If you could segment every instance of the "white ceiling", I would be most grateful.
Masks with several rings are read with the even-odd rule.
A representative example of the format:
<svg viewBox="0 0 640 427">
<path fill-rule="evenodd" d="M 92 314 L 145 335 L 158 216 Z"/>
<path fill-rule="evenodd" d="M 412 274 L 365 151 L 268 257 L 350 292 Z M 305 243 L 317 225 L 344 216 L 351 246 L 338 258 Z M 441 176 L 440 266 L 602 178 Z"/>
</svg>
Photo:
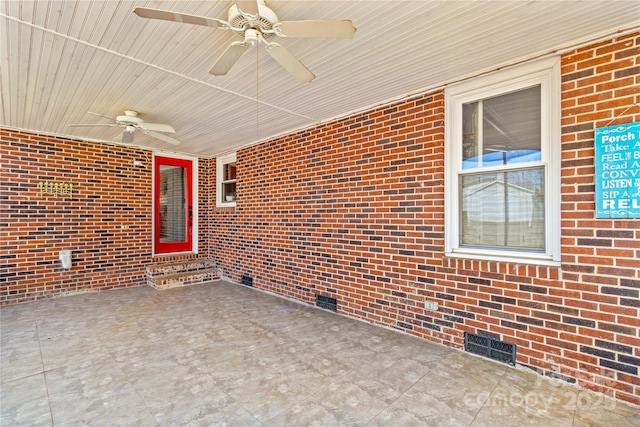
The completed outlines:
<svg viewBox="0 0 640 427">
<path fill-rule="evenodd" d="M 232 32 L 200 26 L 141 18 L 131 12 L 136 7 L 141 6 L 224 19 L 233 0 L 211 1 L 125 1 L 103 0 L 63 1 L 6 1 L 0 3 L 0 122 L 2 126 L 99 141 L 120 141 L 121 128 L 71 128 L 70 123 L 111 123 L 87 111 L 115 118 L 126 109 L 137 110 L 146 122 L 171 124 L 177 132 L 171 136 L 181 141 L 179 147 L 136 133 L 135 145 L 205 156 L 213 156 L 426 90 L 505 65 L 576 46 L 614 34 L 640 28 L 640 1 L 613 0 L 593 1 L 582 0 L 440 1 L 361 0 L 319 1 L 266 0 L 280 20 L 351 19 L 358 30 L 354 39 L 278 39 L 318 77 L 310 83 L 300 84 L 260 48 L 247 52 L 226 76 L 212 76 L 207 72 L 228 44 L 241 38 Z"/>
</svg>

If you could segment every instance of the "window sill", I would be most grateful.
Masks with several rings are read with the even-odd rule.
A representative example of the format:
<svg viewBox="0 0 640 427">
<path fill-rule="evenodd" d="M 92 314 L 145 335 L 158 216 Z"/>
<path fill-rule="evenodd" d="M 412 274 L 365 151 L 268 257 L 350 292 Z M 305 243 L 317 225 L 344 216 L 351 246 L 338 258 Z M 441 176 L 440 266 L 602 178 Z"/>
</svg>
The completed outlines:
<svg viewBox="0 0 640 427">
<path fill-rule="evenodd" d="M 216 206 L 216 208 L 235 208 L 236 206 L 236 202 L 226 202 L 224 203 L 218 203 Z"/>
<path fill-rule="evenodd" d="M 445 256 L 451 258 L 460 258 L 487 261 L 491 261 L 521 264 L 531 264 L 545 266 L 559 267 L 562 263 L 553 259 L 553 257 L 545 254 L 522 252 L 509 252 L 481 249 L 460 248 L 445 253 Z"/>
</svg>

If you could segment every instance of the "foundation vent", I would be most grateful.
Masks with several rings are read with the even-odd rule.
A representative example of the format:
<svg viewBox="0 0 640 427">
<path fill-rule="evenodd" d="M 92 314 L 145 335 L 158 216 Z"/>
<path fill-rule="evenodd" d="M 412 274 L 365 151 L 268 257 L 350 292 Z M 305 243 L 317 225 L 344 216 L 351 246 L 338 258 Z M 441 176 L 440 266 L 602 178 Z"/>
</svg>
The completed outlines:
<svg viewBox="0 0 640 427">
<path fill-rule="evenodd" d="M 502 341 L 479 335 L 465 332 L 464 337 L 465 351 L 475 354 L 487 357 L 491 359 L 515 365 L 516 359 L 516 345 Z"/>
<path fill-rule="evenodd" d="M 337 312 L 337 299 L 321 295 L 316 295 L 316 306 L 322 308 L 333 311 L 333 312 Z"/>
<path fill-rule="evenodd" d="M 243 274 L 241 277 L 241 284 L 244 285 L 251 287 L 253 286 L 253 278 L 247 274 Z"/>
</svg>

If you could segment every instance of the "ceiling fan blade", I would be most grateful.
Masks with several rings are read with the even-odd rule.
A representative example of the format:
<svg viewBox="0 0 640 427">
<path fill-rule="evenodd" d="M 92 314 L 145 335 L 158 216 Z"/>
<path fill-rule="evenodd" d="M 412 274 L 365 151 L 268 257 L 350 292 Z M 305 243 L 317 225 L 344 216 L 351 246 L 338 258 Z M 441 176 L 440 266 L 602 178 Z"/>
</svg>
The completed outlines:
<svg viewBox="0 0 640 427">
<path fill-rule="evenodd" d="M 315 75 L 291 53 L 287 49 L 276 43 L 271 43 L 264 47 L 269 54 L 274 59 L 300 82 L 305 83 L 312 81 L 315 77 Z"/>
<path fill-rule="evenodd" d="M 284 21 L 274 24 L 274 29 L 279 36 L 293 38 L 341 38 L 345 39 L 354 37 L 356 30 L 351 20 L 304 20 L 302 21 Z"/>
<path fill-rule="evenodd" d="M 115 123 L 113 124 L 70 124 L 67 126 L 74 127 L 117 127 L 121 125 Z"/>
<path fill-rule="evenodd" d="M 239 10 L 244 13 L 253 15 L 257 15 L 259 12 L 257 0 L 236 0 L 236 4 Z"/>
<path fill-rule="evenodd" d="M 140 131 L 145 134 L 151 137 L 155 138 L 173 145 L 179 145 L 180 141 L 165 135 L 161 133 L 141 128 L 140 127 Z"/>
<path fill-rule="evenodd" d="M 132 143 L 134 140 L 134 132 L 130 132 L 127 130 L 125 130 L 122 135 L 122 143 Z"/>
<path fill-rule="evenodd" d="M 246 44 L 242 42 L 234 42 L 229 45 L 210 70 L 209 73 L 217 76 L 226 74 L 238 60 L 240 58 L 247 48 Z"/>
<path fill-rule="evenodd" d="M 226 21 L 202 16 L 179 13 L 167 10 L 154 9 L 150 8 L 138 7 L 132 11 L 137 15 L 144 18 L 156 19 L 205 26 L 215 28 L 228 29 L 229 25 Z"/>
<path fill-rule="evenodd" d="M 171 133 L 175 133 L 175 132 L 174 128 L 167 124 L 159 124 L 153 123 L 143 122 L 139 124 L 139 127 L 150 131 L 158 132 Z"/>
<path fill-rule="evenodd" d="M 90 114 L 104 118 L 110 121 L 114 122 L 117 120 L 113 120 L 115 119 L 103 115 L 99 113 L 96 113 L 91 111 L 87 111 L 88 114 Z"/>
</svg>

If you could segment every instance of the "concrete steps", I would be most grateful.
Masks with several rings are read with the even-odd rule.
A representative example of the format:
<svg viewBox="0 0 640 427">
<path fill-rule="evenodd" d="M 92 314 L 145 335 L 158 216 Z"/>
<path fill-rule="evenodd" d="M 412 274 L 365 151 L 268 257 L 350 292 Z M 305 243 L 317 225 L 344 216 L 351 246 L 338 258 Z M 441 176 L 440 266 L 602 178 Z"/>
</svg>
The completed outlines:
<svg viewBox="0 0 640 427">
<path fill-rule="evenodd" d="M 198 284 L 218 279 L 214 262 L 208 259 L 192 259 L 188 260 L 154 264 L 147 267 L 147 284 L 157 290 L 161 290 Z"/>
</svg>

